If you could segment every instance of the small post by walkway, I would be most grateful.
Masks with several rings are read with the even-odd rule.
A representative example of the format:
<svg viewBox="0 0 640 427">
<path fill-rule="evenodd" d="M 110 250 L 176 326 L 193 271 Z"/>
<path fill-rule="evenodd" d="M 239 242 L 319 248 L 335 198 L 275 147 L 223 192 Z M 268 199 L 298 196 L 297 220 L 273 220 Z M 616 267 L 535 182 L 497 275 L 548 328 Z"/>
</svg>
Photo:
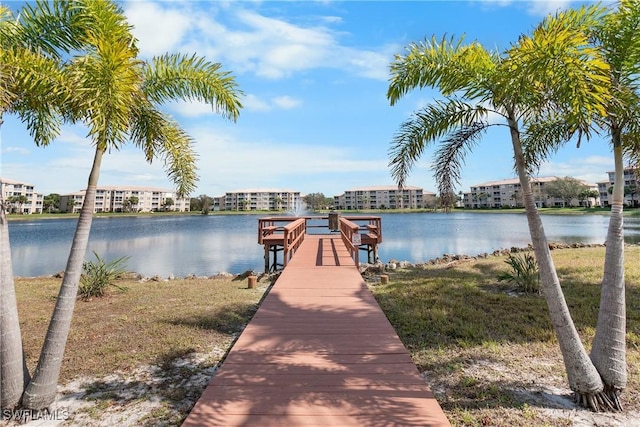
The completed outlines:
<svg viewBox="0 0 640 427">
<path fill-rule="evenodd" d="M 389 283 L 389 275 L 387 274 L 384 274 L 380 275 L 380 283 L 383 285 L 385 285 Z"/>
<path fill-rule="evenodd" d="M 257 280 L 257 276 L 253 275 L 249 275 L 251 276 L 248 276 L 248 289 L 252 289 L 256 288 Z"/>
</svg>

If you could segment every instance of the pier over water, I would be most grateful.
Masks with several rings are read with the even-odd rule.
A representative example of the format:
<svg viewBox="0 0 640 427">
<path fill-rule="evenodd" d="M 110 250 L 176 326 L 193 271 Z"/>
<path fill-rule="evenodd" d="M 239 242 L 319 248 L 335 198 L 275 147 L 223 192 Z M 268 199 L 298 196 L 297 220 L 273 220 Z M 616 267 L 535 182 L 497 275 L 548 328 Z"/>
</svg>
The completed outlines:
<svg viewBox="0 0 640 427">
<path fill-rule="evenodd" d="M 280 266 L 276 258 L 270 262 L 274 246 L 279 246 L 282 254 L 282 272 L 185 421 L 183 426 L 450 426 L 448 421 L 396 333 L 372 295 L 357 268 L 359 252 L 366 245 L 377 245 L 381 240 L 381 224 L 370 217 L 364 225 L 356 223 L 352 217 L 338 219 L 339 230 L 318 234 L 308 233 L 310 218 L 291 218 L 274 217 L 259 219 L 259 243 L 265 244 L 265 256 L 269 269 Z"/>
</svg>

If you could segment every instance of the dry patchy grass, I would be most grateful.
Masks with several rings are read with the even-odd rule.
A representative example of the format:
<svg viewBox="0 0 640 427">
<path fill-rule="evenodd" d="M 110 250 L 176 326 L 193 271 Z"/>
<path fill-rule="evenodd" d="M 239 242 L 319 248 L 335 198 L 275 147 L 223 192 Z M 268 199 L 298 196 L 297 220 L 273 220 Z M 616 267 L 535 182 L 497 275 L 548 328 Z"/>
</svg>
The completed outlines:
<svg viewBox="0 0 640 427">
<path fill-rule="evenodd" d="M 628 246 L 626 256 L 629 384 L 622 398 L 625 409 L 635 415 L 612 415 L 603 417 L 583 411 L 578 415 L 571 404 L 563 362 L 543 297 L 515 293 L 508 284 L 496 281 L 499 273 L 506 270 L 505 257 L 494 257 L 449 265 L 433 265 L 396 271 L 387 285 L 372 284 L 371 289 L 435 394 L 452 424 L 463 426 L 526 426 L 535 425 L 570 426 L 580 417 L 586 417 L 583 425 L 623 425 L 640 412 L 640 246 Z M 554 251 L 553 255 L 566 298 L 578 330 L 588 350 L 594 334 L 598 310 L 599 292 L 605 248 L 584 248 Z"/>
<path fill-rule="evenodd" d="M 517 294 L 506 284 L 497 280 L 498 274 L 508 268 L 503 256 L 471 261 L 393 271 L 388 285 L 372 284 L 371 289 L 430 385 L 450 420 L 455 426 L 571 426 L 583 417 L 581 426 L 639 425 L 627 423 L 632 415 L 599 417 L 584 411 L 575 411 L 569 402 L 565 371 L 543 297 Z M 246 289 L 245 281 L 226 279 L 187 279 L 142 283 L 132 280 L 122 282 L 129 292 L 112 291 L 107 297 L 86 302 L 78 301 L 63 365 L 61 383 L 71 384 L 87 378 L 93 380 L 81 386 L 80 400 L 95 402 L 75 409 L 74 425 L 179 425 L 214 371 L 214 367 L 253 313 L 267 287 L 266 282 L 254 290 Z M 604 252 L 603 247 L 553 251 L 557 269 L 576 325 L 588 349 L 594 333 Z M 61 279 L 46 278 L 24 279 L 16 281 L 25 350 L 30 368 L 35 366 Z M 626 261 L 629 385 L 622 398 L 626 409 L 637 417 L 640 411 L 640 246 L 627 247 Z M 121 416 L 137 411 L 146 394 L 161 396 L 142 418 L 126 423 Z M 105 414 L 114 412 L 113 418 L 105 419 Z"/>
<path fill-rule="evenodd" d="M 210 352 L 212 348 L 227 348 L 255 311 L 266 286 L 248 290 L 245 281 L 235 281 L 229 278 L 211 279 L 191 279 L 139 282 L 131 279 L 118 282 L 129 289 L 125 292 L 111 291 L 107 297 L 77 302 L 61 374 L 61 383 L 85 376 L 102 376 L 118 371 L 129 371 L 140 365 L 167 365 L 176 359 L 194 352 Z M 34 368 L 42 345 L 61 279 L 48 278 L 16 279 L 16 287 L 25 351 L 30 369 Z M 212 365 L 218 360 L 209 360 Z"/>
</svg>

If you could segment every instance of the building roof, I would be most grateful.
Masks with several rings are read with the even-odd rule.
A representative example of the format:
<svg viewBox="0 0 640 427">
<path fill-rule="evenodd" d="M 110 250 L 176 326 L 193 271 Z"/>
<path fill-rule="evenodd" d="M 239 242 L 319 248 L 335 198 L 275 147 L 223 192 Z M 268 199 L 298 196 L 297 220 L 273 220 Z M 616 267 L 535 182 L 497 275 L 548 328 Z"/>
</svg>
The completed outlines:
<svg viewBox="0 0 640 427">
<path fill-rule="evenodd" d="M 356 191 L 396 191 L 400 188 L 396 185 L 381 185 L 379 186 L 375 186 L 359 187 L 346 190 L 351 192 Z M 403 189 L 406 190 L 424 190 L 420 187 L 412 186 L 404 186 Z"/>
<path fill-rule="evenodd" d="M 477 187 L 489 187 L 494 186 L 520 184 L 519 178 L 513 178 L 511 179 L 501 180 L 497 181 L 493 181 L 477 184 L 471 186 L 472 188 Z M 531 178 L 531 183 L 542 183 L 551 182 L 560 178 L 553 175 L 553 177 L 543 177 Z M 577 180 L 582 183 L 589 186 L 596 186 L 596 184 L 590 183 L 586 181 L 582 180 Z"/>
<path fill-rule="evenodd" d="M 1 177 L 0 178 L 0 183 L 12 185 L 16 185 L 16 184 L 20 185 L 29 186 L 33 186 L 33 184 L 28 183 L 7 178 Z"/>
<path fill-rule="evenodd" d="M 117 186 L 99 185 L 96 190 L 109 191 L 126 191 L 149 192 L 171 193 L 175 193 L 175 191 L 170 189 L 162 188 L 151 187 L 137 186 Z M 83 189 L 76 192 L 67 193 L 63 195 L 84 195 L 87 189 Z"/>
<path fill-rule="evenodd" d="M 244 189 L 229 191 L 226 192 L 226 194 L 245 193 L 299 193 L 301 192 L 289 189 L 262 188 L 252 188 L 248 189 Z"/>
</svg>

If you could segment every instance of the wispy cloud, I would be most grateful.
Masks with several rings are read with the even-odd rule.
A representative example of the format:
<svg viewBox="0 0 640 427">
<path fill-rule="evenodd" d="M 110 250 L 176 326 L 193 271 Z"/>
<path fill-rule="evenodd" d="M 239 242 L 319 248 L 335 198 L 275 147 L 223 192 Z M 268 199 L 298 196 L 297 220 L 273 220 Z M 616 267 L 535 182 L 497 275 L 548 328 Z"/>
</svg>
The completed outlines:
<svg viewBox="0 0 640 427">
<path fill-rule="evenodd" d="M 319 68 L 343 69 L 361 77 L 384 80 L 388 77 L 387 67 L 392 54 L 398 50 L 398 46 L 382 46 L 378 49 L 364 50 L 342 45 L 339 38 L 345 34 L 330 28 L 341 21 L 335 17 L 318 17 L 315 25 L 303 26 L 271 17 L 264 16 L 247 8 L 250 4 L 245 3 L 242 7 L 226 8 L 217 3 L 209 2 L 207 12 L 193 13 L 188 3 L 154 3 L 140 1 L 131 3 L 126 12 L 144 55 L 152 55 L 168 51 L 196 52 L 221 62 L 238 73 L 251 73 L 266 79 L 282 79 L 303 71 Z M 216 18 L 219 13 L 229 14 L 234 25 L 220 23 Z"/>
<path fill-rule="evenodd" d="M 6 147 L 2 148 L 2 152 L 5 153 L 12 153 L 22 155 L 29 155 L 30 153 L 31 152 L 27 149 L 23 147 L 16 147 L 8 146 L 10 147 Z"/>
</svg>

